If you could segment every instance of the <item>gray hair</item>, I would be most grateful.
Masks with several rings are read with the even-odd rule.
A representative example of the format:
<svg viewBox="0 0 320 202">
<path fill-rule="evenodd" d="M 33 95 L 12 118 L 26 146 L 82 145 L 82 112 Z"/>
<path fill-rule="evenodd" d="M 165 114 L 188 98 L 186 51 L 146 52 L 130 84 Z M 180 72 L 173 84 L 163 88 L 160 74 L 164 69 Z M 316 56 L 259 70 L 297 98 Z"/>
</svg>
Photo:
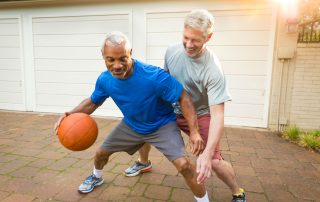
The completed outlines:
<svg viewBox="0 0 320 202">
<path fill-rule="evenodd" d="M 213 32 L 213 28 L 214 20 L 213 16 L 206 10 L 204 9 L 197 9 L 192 11 L 185 17 L 184 26 L 185 27 L 190 27 L 202 31 L 205 37 L 206 37 Z"/>
<path fill-rule="evenodd" d="M 129 48 L 131 49 L 131 45 L 129 40 L 127 36 L 123 33 L 119 31 L 113 31 L 109 33 L 108 33 L 101 48 L 101 51 L 103 55 L 104 53 L 104 49 L 106 45 L 108 42 L 112 44 L 113 45 L 117 45 L 124 44 Z"/>
</svg>

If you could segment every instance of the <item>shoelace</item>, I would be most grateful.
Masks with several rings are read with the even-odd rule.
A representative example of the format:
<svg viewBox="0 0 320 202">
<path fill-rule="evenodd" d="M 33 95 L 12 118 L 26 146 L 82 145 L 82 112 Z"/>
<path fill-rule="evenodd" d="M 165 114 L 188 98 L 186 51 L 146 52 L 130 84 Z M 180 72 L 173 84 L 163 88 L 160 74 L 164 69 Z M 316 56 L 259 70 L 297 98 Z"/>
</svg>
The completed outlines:
<svg viewBox="0 0 320 202">
<path fill-rule="evenodd" d="M 86 179 L 84 183 L 87 184 L 92 184 L 89 182 L 93 182 L 92 178 L 93 179 L 97 178 L 92 174 L 93 175 L 90 175 L 88 179 Z"/>
</svg>

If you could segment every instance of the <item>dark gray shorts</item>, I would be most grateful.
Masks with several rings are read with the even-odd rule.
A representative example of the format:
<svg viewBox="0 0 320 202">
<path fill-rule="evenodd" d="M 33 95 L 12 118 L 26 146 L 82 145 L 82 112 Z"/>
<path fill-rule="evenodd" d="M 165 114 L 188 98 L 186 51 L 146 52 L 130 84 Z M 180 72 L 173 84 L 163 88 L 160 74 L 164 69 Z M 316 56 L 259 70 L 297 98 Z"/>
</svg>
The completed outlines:
<svg viewBox="0 0 320 202">
<path fill-rule="evenodd" d="M 185 156 L 185 146 L 181 134 L 180 130 L 175 122 L 169 123 L 163 126 L 155 132 L 150 134 L 144 135 L 137 134 L 122 121 L 111 131 L 111 132 L 105 139 L 100 148 L 109 152 L 117 152 L 124 151 L 131 155 L 138 151 L 143 144 L 147 142 L 151 144 L 166 156 L 168 160 L 172 161 L 181 157 Z"/>
</svg>

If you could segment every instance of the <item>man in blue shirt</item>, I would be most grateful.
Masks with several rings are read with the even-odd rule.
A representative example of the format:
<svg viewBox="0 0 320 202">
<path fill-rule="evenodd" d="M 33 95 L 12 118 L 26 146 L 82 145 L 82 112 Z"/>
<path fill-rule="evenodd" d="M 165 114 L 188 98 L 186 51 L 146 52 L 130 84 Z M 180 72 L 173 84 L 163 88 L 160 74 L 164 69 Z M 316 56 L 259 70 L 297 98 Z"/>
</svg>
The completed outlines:
<svg viewBox="0 0 320 202">
<path fill-rule="evenodd" d="M 197 176 L 195 168 L 185 156 L 185 152 L 184 143 L 178 127 L 176 123 L 176 117 L 173 110 L 172 104 L 178 102 L 187 121 L 192 135 L 197 139 L 202 140 L 198 131 L 197 117 L 191 101 L 186 92 L 178 81 L 172 77 L 160 68 L 146 64 L 131 58 L 132 49 L 126 36 L 120 32 L 112 32 L 106 38 L 102 50 L 102 54 L 108 71 L 103 72 L 97 80 L 94 91 L 90 97 L 86 99 L 71 111 L 64 114 L 57 122 L 55 128 L 57 130 L 63 118 L 73 113 L 81 112 L 89 114 L 93 113 L 107 98 L 111 97 L 122 112 L 124 116 L 123 120 L 111 132 L 104 141 L 100 148 L 97 149 L 94 161 L 94 169 L 92 174 L 85 179 L 78 189 L 80 193 L 89 193 L 97 186 L 103 184 L 102 171 L 103 167 L 107 164 L 110 155 L 116 152 L 124 151 L 132 155 L 145 143 L 149 143 L 154 146 L 164 154 L 174 165 L 184 178 L 194 194 L 197 200 L 208 201 L 206 191 L 203 184 L 198 184 L 196 180 Z"/>
</svg>

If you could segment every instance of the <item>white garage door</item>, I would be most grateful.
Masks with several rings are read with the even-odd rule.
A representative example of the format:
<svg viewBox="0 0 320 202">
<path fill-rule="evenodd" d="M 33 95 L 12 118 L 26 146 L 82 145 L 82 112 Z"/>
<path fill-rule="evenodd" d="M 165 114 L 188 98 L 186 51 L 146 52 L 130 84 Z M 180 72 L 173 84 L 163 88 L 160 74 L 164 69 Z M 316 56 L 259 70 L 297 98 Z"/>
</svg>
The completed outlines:
<svg viewBox="0 0 320 202">
<path fill-rule="evenodd" d="M 54 17 L 42 17 L 33 19 L 34 62 L 35 66 L 36 90 L 36 111 L 57 112 L 63 112 L 69 110 L 78 104 L 85 98 L 91 95 L 96 79 L 102 71 L 106 70 L 101 55 L 100 49 L 106 33 L 113 30 L 119 30 L 129 35 L 129 13 L 124 14 L 101 15 L 87 16 L 78 16 L 68 17 L 64 16 Z M 94 113 L 99 115 L 122 116 L 120 112 L 110 98 L 99 110 Z"/>
<path fill-rule="evenodd" d="M 226 117 L 225 121 L 227 125 L 235 125 L 259 127 L 267 127 L 268 102 L 269 84 L 268 79 L 270 76 L 272 61 L 274 33 L 273 14 L 271 9 L 252 9 L 248 10 L 237 10 L 219 11 L 211 10 L 215 18 L 214 34 L 212 39 L 209 44 L 209 48 L 215 51 L 221 61 L 228 83 L 229 89 L 234 100 L 226 105 Z M 147 14 L 147 58 L 148 62 L 162 66 L 165 51 L 168 45 L 182 41 L 183 20 L 186 12 L 175 13 L 155 12 Z"/>
<path fill-rule="evenodd" d="M 25 110 L 24 98 L 23 83 L 22 70 L 21 65 L 20 34 L 19 26 L 20 26 L 18 18 L 0 18 L 0 109 L 19 110 Z"/>
</svg>

